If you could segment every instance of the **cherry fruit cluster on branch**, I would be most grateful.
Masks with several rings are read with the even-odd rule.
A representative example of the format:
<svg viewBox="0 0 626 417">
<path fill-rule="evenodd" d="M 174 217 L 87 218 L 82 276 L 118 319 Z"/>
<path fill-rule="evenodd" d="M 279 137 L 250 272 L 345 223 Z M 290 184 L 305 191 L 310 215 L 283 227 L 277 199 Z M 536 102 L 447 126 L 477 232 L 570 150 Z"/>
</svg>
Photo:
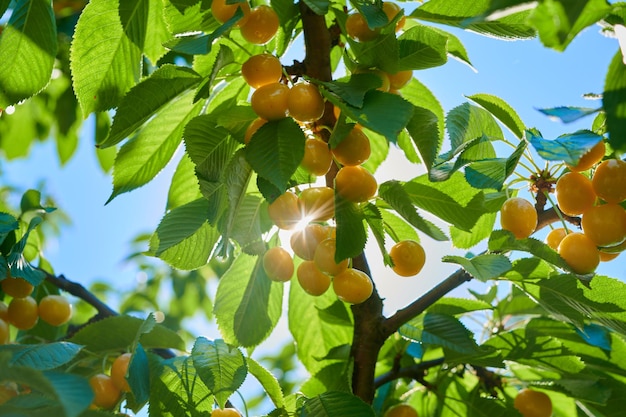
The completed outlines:
<svg viewBox="0 0 626 417">
<path fill-rule="evenodd" d="M 626 200 L 626 162 L 614 158 L 603 160 L 605 153 L 604 141 L 600 141 L 581 157 L 577 165 L 567 165 L 569 170 L 560 176 L 556 182 L 555 190 L 558 207 L 554 208 L 564 216 L 580 216 L 582 232 L 573 232 L 564 227 L 553 228 L 546 237 L 545 243 L 557 252 L 575 273 L 583 275 L 593 273 L 601 261 L 609 261 L 615 258 L 623 251 L 626 238 L 626 209 L 620 204 Z M 503 229 L 511 231 L 518 239 L 528 238 L 537 228 L 537 212 L 533 204 L 519 196 L 507 200 L 503 205 L 501 211 L 501 224 Z"/>
<path fill-rule="evenodd" d="M 10 332 L 9 324 L 20 330 L 28 330 L 34 327 L 37 323 L 39 319 L 53 326 L 61 326 L 65 324 L 70 320 L 72 313 L 72 308 L 70 303 L 64 296 L 52 294 L 42 297 L 38 302 L 31 296 L 35 287 L 23 278 L 15 278 L 8 274 L 6 278 L 0 281 L 0 285 L 3 293 L 11 298 L 8 305 L 0 300 L 0 344 L 5 344 L 9 342 Z"/>
</svg>

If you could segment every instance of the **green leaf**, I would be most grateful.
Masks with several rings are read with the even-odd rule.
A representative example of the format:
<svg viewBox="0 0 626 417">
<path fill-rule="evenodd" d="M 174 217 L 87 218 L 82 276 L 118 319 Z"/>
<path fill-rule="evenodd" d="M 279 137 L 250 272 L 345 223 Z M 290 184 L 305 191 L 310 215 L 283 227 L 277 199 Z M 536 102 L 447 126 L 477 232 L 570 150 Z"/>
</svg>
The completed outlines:
<svg viewBox="0 0 626 417">
<path fill-rule="evenodd" d="M 203 80 L 194 97 L 194 103 L 201 99 L 208 99 L 212 90 L 213 84 L 220 70 L 234 62 L 234 55 L 232 49 L 219 43 L 219 50 L 215 53 L 210 54 L 215 55 L 209 76 Z"/>
<path fill-rule="evenodd" d="M 200 378 L 213 393 L 220 408 L 224 408 L 229 397 L 240 388 L 247 375 L 247 367 L 246 360 L 240 350 L 234 347 L 228 345 L 222 340 L 210 341 L 203 337 L 199 337 L 194 344 L 191 355 L 192 360 L 197 373 Z"/>
<path fill-rule="evenodd" d="M 579 33 L 585 28 L 594 24 L 607 15 L 611 11 L 611 7 L 606 0 L 544 0 L 534 8 L 528 18 L 528 22 L 537 29 L 540 39 L 545 46 L 555 49 L 559 51 L 563 51 L 575 37 Z"/>
<path fill-rule="evenodd" d="M 336 192 L 335 197 L 335 204 L 336 238 L 336 246 L 335 261 L 338 262 L 344 259 L 355 257 L 363 252 L 367 239 L 367 233 L 364 222 L 364 214 L 358 205 L 343 199 Z"/>
<path fill-rule="evenodd" d="M 428 308 L 428 312 L 433 313 L 456 316 L 465 314 L 476 311 L 485 310 L 492 310 L 493 308 L 491 304 L 485 301 L 477 300 L 473 300 L 464 298 L 442 297 L 434 304 Z"/>
<path fill-rule="evenodd" d="M 363 208 L 364 218 L 376 240 L 384 260 L 384 265 L 391 265 L 392 263 L 389 255 L 385 246 L 385 229 L 381 211 L 378 207 L 368 202 Z"/>
<path fill-rule="evenodd" d="M 500 277 L 505 273 L 509 271 L 512 267 L 511 263 L 507 257 L 503 255 L 493 254 L 484 254 L 469 259 L 459 256 L 455 256 L 449 255 L 442 258 L 443 262 L 455 263 L 460 265 L 470 274 L 474 277 L 484 282 L 491 279 L 496 279 Z"/>
<path fill-rule="evenodd" d="M 496 213 L 486 213 L 478 219 L 474 226 L 469 231 L 465 231 L 453 226 L 450 229 L 450 236 L 454 247 L 461 249 L 470 249 L 483 240 L 490 236 L 491 232 L 493 231 L 496 218 Z"/>
<path fill-rule="evenodd" d="M 475 354 L 480 353 L 481 349 L 476 343 L 472 337 L 473 334 L 457 319 L 452 316 L 429 312 L 416 317 L 399 328 L 399 332 L 403 337 L 416 342 L 444 347 L 450 350 L 464 354 Z"/>
<path fill-rule="evenodd" d="M 281 283 L 271 281 L 266 275 L 262 266 L 261 258 L 244 254 L 240 254 L 220 280 L 215 301 L 214 312 L 218 326 L 227 343 L 247 347 L 255 347 L 267 337 L 276 325 L 281 314 L 283 287 Z"/>
<path fill-rule="evenodd" d="M 348 416 L 371 417 L 375 417 L 375 413 L 373 409 L 361 399 L 349 393 L 330 391 L 318 396 L 305 400 L 298 417 L 341 417 Z"/>
<path fill-rule="evenodd" d="M 137 45 L 129 35 L 132 30 L 139 29 L 133 23 L 125 27 L 120 20 L 119 7 L 119 0 L 95 0 L 89 2 L 81 14 L 76 26 L 70 53 L 70 64 L 72 72 L 73 87 L 84 115 L 94 112 L 107 110 L 117 106 L 124 95 L 140 79 L 141 59 L 141 45 Z"/>
<path fill-rule="evenodd" d="M 63 365 L 69 362 L 82 350 L 83 346 L 67 342 L 54 342 L 40 345 L 19 345 L 15 346 L 9 345 L 5 346 L 12 352 L 12 357 L 9 363 L 12 366 L 24 366 L 39 370 L 50 370 Z M 0 347 L 0 352 L 5 351 L 4 347 Z"/>
<path fill-rule="evenodd" d="M 176 98 L 200 82 L 200 76 L 190 68 L 182 67 L 166 64 L 158 69 L 148 77 L 132 88 L 121 101 L 116 113 L 108 136 L 99 146 L 105 148 L 116 144 L 130 135 L 150 118 L 159 110 Z M 180 106 L 191 107 L 187 99 L 171 103 L 171 107 L 175 109 Z"/>
<path fill-rule="evenodd" d="M 134 350 L 133 350 L 127 374 L 125 377 L 127 380 L 133 396 L 134 400 L 138 405 L 132 409 L 138 410 L 149 400 L 150 392 L 150 372 L 148 358 L 146 353 L 141 344 L 138 342 Z M 143 334 L 150 332 L 140 333 Z"/>
<path fill-rule="evenodd" d="M 168 211 L 200 198 L 201 194 L 199 189 L 198 180 L 195 174 L 195 166 L 187 154 L 184 154 L 179 163 L 173 175 L 168 193 L 167 204 L 166 210 Z"/>
<path fill-rule="evenodd" d="M 258 175 L 268 180 L 282 192 L 286 190 L 290 179 L 298 167 L 304 156 L 304 146 L 306 138 L 297 123 L 291 118 L 285 118 L 275 122 L 269 122 L 262 126 L 254 135 L 245 149 L 245 156 L 247 160 Z"/>
<path fill-rule="evenodd" d="M 612 148 L 620 152 L 626 152 L 626 125 L 624 121 L 626 118 L 626 66 L 624 65 L 621 51 L 618 51 L 611 61 L 605 80 L 603 98 L 602 100 L 603 108 L 606 114 L 606 124 L 609 137 L 608 141 Z"/>
<path fill-rule="evenodd" d="M 486 136 L 490 138 L 499 138 L 503 137 L 502 132 L 490 113 L 485 110 L 467 103 L 463 103 L 450 111 L 446 118 L 446 128 L 449 134 L 453 153 L 455 154 L 462 150 L 464 145 L 476 139 Z"/>
<path fill-rule="evenodd" d="M 131 346 L 145 320 L 128 316 L 116 316 L 97 321 L 82 328 L 73 336 L 68 341 L 76 344 L 83 345 L 85 349 L 95 352 L 118 351 L 125 351 Z M 180 336 L 173 331 L 161 325 L 157 325 L 149 332 L 141 335 L 139 339 L 143 347 L 147 349 L 158 348 L 171 348 L 181 350 L 185 350 L 185 345 Z"/>
<path fill-rule="evenodd" d="M 349 117 L 363 126 L 386 137 L 390 142 L 397 142 L 397 137 L 407 124 L 411 118 L 413 110 L 413 106 L 409 103 L 397 95 L 383 92 L 376 90 L 371 90 L 366 93 L 364 102 L 362 108 L 353 107 L 337 99 L 337 97 L 322 90 L 327 99 L 337 106 Z"/>
<path fill-rule="evenodd" d="M 520 141 L 514 152 L 507 158 L 496 158 L 483 160 L 474 162 L 465 168 L 465 176 L 468 183 L 474 187 L 480 189 L 494 189 L 500 191 L 504 185 L 506 180 L 515 170 L 519 161 L 523 155 L 527 145 L 527 141 Z"/>
<path fill-rule="evenodd" d="M 350 50 L 354 56 L 360 67 L 367 68 L 376 68 L 389 73 L 396 73 L 398 70 L 399 44 L 394 32 L 379 34 L 374 40 L 365 42 L 358 42 L 348 37 L 347 39 Z"/>
<path fill-rule="evenodd" d="M 467 65 L 475 71 L 476 71 L 473 66 L 470 60 L 467 52 L 463 44 L 458 37 L 448 32 L 435 27 L 431 27 L 431 29 L 435 30 L 447 37 L 447 51 L 448 55 L 463 63 Z"/>
<path fill-rule="evenodd" d="M 171 36 L 164 15 L 164 2 L 156 2 L 148 1 L 148 12 L 147 23 L 145 29 L 146 32 L 144 42 L 144 46 L 143 50 L 146 57 L 150 60 L 152 64 L 156 66 L 159 59 L 167 52 L 165 47 L 163 45 Z"/>
<path fill-rule="evenodd" d="M 152 180 L 169 162 L 182 141 L 183 130 L 187 122 L 199 112 L 201 105 L 192 105 L 191 96 L 188 94 L 168 104 L 142 128 L 138 135 L 127 142 L 119 149 L 113 168 L 113 191 L 107 202 L 108 203 L 121 194 L 139 188 Z"/>
<path fill-rule="evenodd" d="M 513 133 L 520 139 L 524 138 L 525 125 L 515 110 L 506 102 L 502 99 L 496 96 L 483 93 L 466 96 L 489 112 L 499 120 Z"/>
<path fill-rule="evenodd" d="M 562 160 L 567 163 L 572 165 L 576 165 L 581 157 L 599 142 L 603 140 L 602 136 L 587 130 L 582 130 L 571 134 L 563 135 L 553 140 L 547 140 L 543 138 L 536 131 L 526 130 L 528 140 L 536 150 L 539 155 L 546 160 Z"/>
<path fill-rule="evenodd" d="M 330 82 L 319 82 L 319 83 L 338 96 L 344 101 L 351 106 L 359 108 L 363 108 L 366 93 L 382 85 L 382 81 L 380 77 L 371 73 L 357 73 L 351 75 L 348 79 L 344 78 Z"/>
<path fill-rule="evenodd" d="M 285 398 L 281 387 L 276 377 L 259 363 L 250 357 L 246 357 L 246 362 L 248 366 L 248 372 L 255 377 L 262 386 L 266 395 L 271 399 L 276 408 L 281 408 L 285 406 Z"/>
<path fill-rule="evenodd" d="M 350 313 L 344 303 L 337 304 L 337 297 L 331 290 L 318 297 L 307 294 L 301 287 L 294 282 L 290 287 L 288 312 L 289 328 L 295 342 L 297 356 L 310 374 L 314 374 L 326 366 L 330 360 L 325 359 L 332 349 L 352 342 L 353 327 L 349 319 Z"/>
<path fill-rule="evenodd" d="M 434 224 L 420 216 L 413 204 L 409 195 L 400 182 L 396 181 L 387 181 L 379 186 L 379 197 L 388 203 L 401 216 L 412 225 L 435 240 L 442 241 L 448 240 L 448 237 Z"/>
<path fill-rule="evenodd" d="M 448 36 L 441 31 L 424 25 L 417 25 L 404 32 L 398 39 L 398 52 L 399 58 L 397 67 L 397 71 L 404 70 L 419 70 L 441 66 L 447 62 L 447 52 Z"/>
<path fill-rule="evenodd" d="M 445 182 L 435 183 L 430 182 L 425 175 L 416 178 L 404 184 L 404 188 L 414 205 L 427 211 L 462 230 L 469 231 L 485 212 L 484 200 L 484 194 L 470 186 L 458 172 Z"/>
<path fill-rule="evenodd" d="M 564 123 L 571 123 L 589 115 L 597 113 L 602 109 L 600 108 L 588 108 L 568 106 L 558 106 L 560 107 L 546 108 L 541 108 L 536 110 L 550 118 L 550 119 Z"/>
<path fill-rule="evenodd" d="M 54 207 L 46 207 L 42 206 L 41 201 L 41 194 L 38 190 L 28 189 L 22 196 L 20 203 L 20 210 L 23 214 L 29 211 L 43 211 L 47 213 L 50 213 L 56 210 Z"/>
<path fill-rule="evenodd" d="M 46 275 L 44 271 L 34 268 L 26 259 L 23 254 L 25 249 L 31 232 L 44 221 L 40 216 L 35 216 L 30 221 L 27 229 L 19 240 L 11 247 L 10 252 L 6 259 L 10 272 L 13 277 L 19 277 L 24 279 L 33 285 L 37 286 L 42 283 Z"/>
<path fill-rule="evenodd" d="M 8 235 L 18 229 L 19 229 L 19 223 L 15 217 L 7 213 L 0 212 L 0 243 L 4 241 Z"/>
<path fill-rule="evenodd" d="M 305 4 L 318 15 L 324 15 L 328 13 L 330 2 L 327 0 L 304 0 Z"/>
<path fill-rule="evenodd" d="M 4 63 L 0 67 L 0 110 L 8 106 L 30 97 L 42 90 L 50 80 L 57 51 L 57 40 L 55 19 L 50 2 L 46 0 L 18 0 L 13 3 L 11 16 L 0 38 L 0 62 Z"/>
<path fill-rule="evenodd" d="M 178 268 L 185 269 L 195 269 L 206 264 L 213 248 L 219 237 L 217 231 L 208 222 L 209 203 L 205 198 L 200 198 L 170 211 L 164 216 L 151 239 L 150 246 L 150 253 Z"/>
<path fill-rule="evenodd" d="M 50 371 L 45 371 L 44 375 L 48 380 L 54 391 L 55 396 L 62 405 L 67 417 L 76 417 L 91 404 L 93 397 L 93 393 L 90 386 L 86 382 L 84 378 L 73 374 Z M 36 387 L 31 388 L 36 389 Z"/>
<path fill-rule="evenodd" d="M 499 19 L 488 19 L 480 18 L 488 9 L 490 5 L 490 0 L 461 0 L 451 3 L 446 0 L 430 0 L 416 9 L 410 16 L 419 19 L 463 28 L 483 35 L 511 40 L 531 38 L 535 36 L 535 30 L 527 24 L 526 20 L 529 13 L 525 11 L 514 13 Z"/>
</svg>

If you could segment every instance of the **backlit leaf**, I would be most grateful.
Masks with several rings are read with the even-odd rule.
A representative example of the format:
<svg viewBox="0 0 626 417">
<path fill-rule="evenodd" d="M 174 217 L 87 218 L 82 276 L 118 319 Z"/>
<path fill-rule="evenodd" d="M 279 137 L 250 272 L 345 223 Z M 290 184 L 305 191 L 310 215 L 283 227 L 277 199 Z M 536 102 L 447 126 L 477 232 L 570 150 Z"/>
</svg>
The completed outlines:
<svg viewBox="0 0 626 417">
<path fill-rule="evenodd" d="M 606 123 L 609 136 L 609 145 L 614 149 L 624 153 L 626 150 L 626 67 L 623 62 L 622 54 L 619 50 L 611 61 L 606 78 L 603 96 L 603 108 L 606 113 Z"/>
<path fill-rule="evenodd" d="M 348 416 L 373 417 L 376 415 L 373 409 L 361 399 L 349 393 L 330 391 L 306 400 L 298 417 L 339 417 Z"/>
<path fill-rule="evenodd" d="M 512 266 L 507 256 L 495 254 L 486 254 L 470 258 L 449 255 L 442 258 L 442 262 L 449 262 L 459 264 L 472 276 L 482 281 L 485 281 L 498 278 L 510 270 Z"/>
<path fill-rule="evenodd" d="M 543 138 L 536 131 L 526 130 L 528 140 L 538 152 L 540 156 L 546 160 L 561 160 L 572 165 L 576 165 L 581 157 L 601 140 L 603 140 L 602 136 L 586 130 L 582 130 L 574 133 L 561 136 L 553 140 L 548 140 Z"/>
</svg>

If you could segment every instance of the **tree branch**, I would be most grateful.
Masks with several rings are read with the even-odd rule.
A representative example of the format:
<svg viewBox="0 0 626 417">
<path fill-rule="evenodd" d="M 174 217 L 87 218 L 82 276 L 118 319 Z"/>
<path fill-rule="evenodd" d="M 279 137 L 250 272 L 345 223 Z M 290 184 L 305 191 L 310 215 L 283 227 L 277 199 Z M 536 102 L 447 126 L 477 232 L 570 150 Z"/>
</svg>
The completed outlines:
<svg viewBox="0 0 626 417">
<path fill-rule="evenodd" d="M 560 221 L 561 219 L 557 210 L 555 207 L 551 207 L 551 208 L 544 210 L 538 212 L 538 222 L 535 231 L 537 231 L 553 223 Z M 582 226 L 581 225 L 581 218 L 579 217 L 565 215 L 565 214 L 561 212 L 561 215 L 564 220 L 578 227 Z"/>
<path fill-rule="evenodd" d="M 433 367 L 443 364 L 445 358 L 440 358 L 422 362 L 408 367 L 394 369 L 376 378 L 374 384 L 376 388 L 377 388 L 389 382 L 402 378 L 409 378 L 422 382 L 427 370 Z"/>
<path fill-rule="evenodd" d="M 394 333 L 404 324 L 424 311 L 438 300 L 449 292 L 466 282 L 470 281 L 473 277 L 463 269 L 459 269 L 434 287 L 421 297 L 417 299 L 404 308 L 399 310 L 383 322 L 383 333 L 388 337 Z"/>
<path fill-rule="evenodd" d="M 62 290 L 83 300 L 94 307 L 98 312 L 97 317 L 102 318 L 119 315 L 116 311 L 112 309 L 106 304 L 99 299 L 92 293 L 79 283 L 71 281 L 64 277 L 64 275 L 55 276 L 41 269 L 39 270 L 46 274 L 46 280 Z"/>
</svg>

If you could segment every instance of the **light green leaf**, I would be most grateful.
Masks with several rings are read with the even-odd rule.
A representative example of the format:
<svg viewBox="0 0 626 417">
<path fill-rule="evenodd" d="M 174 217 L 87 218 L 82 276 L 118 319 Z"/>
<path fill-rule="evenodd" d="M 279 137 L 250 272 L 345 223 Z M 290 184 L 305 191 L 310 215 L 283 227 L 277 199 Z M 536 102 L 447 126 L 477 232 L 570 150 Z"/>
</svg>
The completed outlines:
<svg viewBox="0 0 626 417">
<path fill-rule="evenodd" d="M 191 100 L 191 94 L 187 94 L 168 104 L 153 118 L 145 125 L 137 135 L 127 142 L 119 150 L 113 168 L 113 191 L 107 202 L 111 201 L 120 194 L 131 191 L 144 185 L 152 180 L 169 162 L 182 141 L 183 130 L 188 121 L 200 111 L 201 104 L 194 105 Z"/>
<path fill-rule="evenodd" d="M 304 156 L 304 146 L 306 138 L 297 123 L 291 118 L 285 118 L 275 122 L 269 122 L 262 126 L 254 135 L 245 149 L 245 157 L 249 163 L 258 175 L 268 180 L 282 192 L 286 190 L 290 179 L 298 167 Z"/>
<path fill-rule="evenodd" d="M 103 148 L 117 144 L 131 134 L 156 113 L 160 109 L 177 97 L 200 82 L 200 76 L 191 69 L 168 64 L 161 67 L 148 77 L 131 89 L 124 97 L 120 103 L 116 113 L 108 136 L 99 146 Z M 186 100 L 178 100 L 178 107 L 181 102 L 186 106 L 191 107 Z M 175 108 L 177 104 L 172 104 Z"/>
<path fill-rule="evenodd" d="M 145 29 L 146 30 L 144 48 L 144 53 L 154 66 L 158 61 L 167 51 L 163 45 L 171 36 L 164 15 L 164 1 L 147 1 L 148 7 L 148 12 L 147 23 Z"/>
<path fill-rule="evenodd" d="M 447 49 L 448 37 L 440 31 L 424 25 L 417 25 L 404 32 L 398 39 L 398 50 L 399 58 L 397 68 L 398 71 L 405 70 L 418 70 L 441 66 L 447 62 Z"/>
<path fill-rule="evenodd" d="M 486 281 L 492 279 L 497 279 L 510 270 L 512 267 L 511 263 L 507 257 L 503 255 L 493 254 L 484 254 L 469 259 L 459 256 L 455 256 L 449 255 L 442 258 L 443 262 L 455 263 L 460 265 L 470 274 L 474 277 L 482 281 Z"/>
<path fill-rule="evenodd" d="M 517 113 L 507 102 L 496 96 L 488 94 L 481 93 L 468 96 L 466 97 L 473 101 L 488 111 L 505 125 L 518 139 L 523 139 L 525 130 L 525 125 Z"/>
<path fill-rule="evenodd" d="M 541 2 L 534 8 L 528 18 L 528 22 L 538 30 L 539 38 L 545 46 L 553 48 L 559 51 L 563 51 L 575 37 L 579 33 L 585 28 L 594 24 L 603 18 L 611 11 L 611 7 L 606 0 L 546 0 Z"/>
<path fill-rule="evenodd" d="M 314 374 L 326 366 L 330 361 L 324 359 L 333 348 L 351 343 L 353 330 L 351 323 L 349 319 L 350 314 L 343 302 L 336 306 L 337 296 L 330 290 L 317 298 L 308 294 L 294 281 L 290 287 L 288 317 L 290 331 L 294 338 L 298 357 L 309 373 Z M 336 309 L 329 309 L 333 304 Z"/>
<path fill-rule="evenodd" d="M 194 344 L 191 355 L 194 367 L 199 377 L 211 391 L 215 397 L 220 408 L 224 408 L 227 400 L 234 392 L 238 390 L 246 378 L 247 372 L 247 366 L 245 358 L 239 349 L 228 345 L 222 340 L 210 341 L 203 337 L 199 337 Z"/>
<path fill-rule="evenodd" d="M 445 182 L 435 183 L 430 182 L 425 175 L 404 183 L 404 188 L 414 205 L 427 211 L 462 230 L 469 231 L 485 212 L 484 199 L 484 194 L 470 186 L 465 180 L 462 175 L 457 173 Z"/>
<path fill-rule="evenodd" d="M 274 375 L 259 363 L 250 357 L 246 357 L 246 362 L 248 366 L 248 372 L 256 378 L 262 386 L 265 392 L 273 403 L 277 409 L 285 406 L 285 399 L 280 384 Z"/>
<path fill-rule="evenodd" d="M 201 197 L 197 178 L 195 174 L 195 167 L 189 156 L 185 153 L 181 159 L 173 175 L 168 194 L 166 210 L 170 210 L 195 200 Z"/>
<path fill-rule="evenodd" d="M 206 199 L 201 198 L 176 208 L 167 213 L 161 221 L 150 242 L 150 253 L 162 259 L 177 268 L 190 270 L 205 265 L 213 248 L 219 237 L 217 230 L 208 224 L 209 203 Z"/>
<path fill-rule="evenodd" d="M 465 314 L 476 311 L 485 310 L 492 310 L 493 308 L 491 304 L 485 301 L 468 299 L 463 298 L 443 297 L 438 300 L 435 304 L 428 308 L 428 312 L 433 313 L 456 316 Z"/>
<path fill-rule="evenodd" d="M 57 40 L 55 19 L 50 1 L 44 0 L 18 0 L 13 3 L 12 14 L 0 38 L 0 62 L 4 63 L 0 67 L 0 110 L 8 106 L 30 97 L 42 90 L 50 80 L 57 51 Z"/>
<path fill-rule="evenodd" d="M 478 219 L 474 226 L 469 231 L 465 231 L 453 226 L 450 229 L 450 236 L 453 244 L 456 248 L 465 249 L 470 249 L 483 240 L 489 237 L 494 228 L 495 221 L 497 216 L 496 213 L 486 213 Z"/>
<path fill-rule="evenodd" d="M 449 239 L 439 228 L 429 221 L 425 219 L 419 214 L 414 206 L 410 197 L 399 181 L 389 181 L 379 185 L 379 197 L 388 203 L 401 216 L 412 225 L 432 238 L 439 241 L 444 241 Z"/>
<path fill-rule="evenodd" d="M 76 27 L 70 53 L 70 66 L 72 71 L 73 87 L 84 115 L 94 112 L 107 110 L 117 106 L 124 95 L 140 78 L 142 45 L 135 44 L 129 35 L 130 31 L 137 29 L 132 23 L 126 28 L 120 20 L 119 5 L 119 0 L 94 0 L 89 2 L 81 14 Z"/>
<path fill-rule="evenodd" d="M 491 0 L 459 0 L 452 3 L 446 0 L 430 0 L 419 7 L 410 15 L 415 18 L 462 28 L 488 36 L 502 38 L 506 40 L 527 39 L 535 36 L 535 30 L 527 24 L 526 20 L 529 13 L 525 11 L 514 13 L 499 19 L 487 19 L 481 18 L 489 8 Z"/>
<path fill-rule="evenodd" d="M 260 258 L 244 254 L 240 254 L 220 280 L 216 296 L 214 311 L 218 326 L 227 343 L 251 348 L 256 346 L 264 340 L 272 331 L 281 316 L 283 287 L 281 283 L 271 281 L 265 274 Z"/>
<path fill-rule="evenodd" d="M 371 417 L 375 417 L 375 413 L 373 409 L 361 399 L 349 393 L 330 391 L 306 400 L 303 405 L 298 417 L 341 417 L 348 416 Z"/>
<path fill-rule="evenodd" d="M 97 321 L 82 328 L 73 336 L 68 341 L 76 344 L 83 345 L 85 349 L 95 352 L 116 351 L 127 351 L 135 340 L 139 330 L 145 321 L 138 318 L 127 316 L 116 316 Z M 139 339 L 143 347 L 147 349 L 156 348 L 171 348 L 181 350 L 185 350 L 185 344 L 179 335 L 173 331 L 161 325 L 157 324 L 152 330 L 141 335 Z"/>
</svg>

